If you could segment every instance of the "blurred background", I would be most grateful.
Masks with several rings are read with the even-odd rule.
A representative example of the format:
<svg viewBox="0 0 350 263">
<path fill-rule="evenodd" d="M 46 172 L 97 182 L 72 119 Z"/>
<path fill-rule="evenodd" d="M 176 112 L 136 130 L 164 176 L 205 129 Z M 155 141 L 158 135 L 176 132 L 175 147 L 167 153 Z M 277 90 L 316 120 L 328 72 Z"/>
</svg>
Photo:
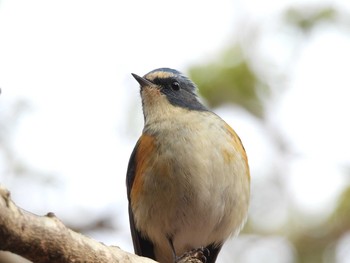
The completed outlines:
<svg viewBox="0 0 350 263">
<path fill-rule="evenodd" d="M 52 211 L 68 226 L 109 245 L 117 245 L 128 251 L 133 251 L 128 223 L 125 177 L 129 156 L 144 126 L 138 85 L 131 76 L 131 72 L 143 75 L 155 68 L 164 67 L 176 68 L 189 76 L 196 82 L 204 102 L 231 125 L 241 137 L 249 157 L 252 181 L 250 214 L 246 227 L 239 237 L 226 243 L 218 261 L 242 263 L 269 262 L 283 263 L 350 262 L 350 57 L 350 1 L 344 0 L 327 1 L 257 0 L 177 1 L 143 0 L 121 1 L 38 1 L 0 0 L 0 183 L 11 191 L 13 199 L 20 207 L 40 215 Z M 18 258 L 10 261 L 7 253 L 1 253 L 0 262 L 20 262 Z"/>
</svg>

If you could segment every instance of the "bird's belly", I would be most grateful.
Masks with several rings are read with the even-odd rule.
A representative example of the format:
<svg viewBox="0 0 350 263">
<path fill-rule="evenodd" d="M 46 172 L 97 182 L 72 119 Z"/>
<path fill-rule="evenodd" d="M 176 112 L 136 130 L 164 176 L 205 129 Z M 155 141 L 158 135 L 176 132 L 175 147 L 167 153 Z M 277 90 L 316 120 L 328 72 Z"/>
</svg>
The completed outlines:
<svg viewBox="0 0 350 263">
<path fill-rule="evenodd" d="M 177 256 L 191 249 L 209 245 L 214 243 L 219 244 L 233 234 L 238 233 L 244 222 L 247 214 L 249 195 L 249 183 L 248 168 L 241 153 L 229 143 L 231 139 L 227 133 L 214 130 L 215 134 L 198 134 L 194 137 L 186 137 L 186 133 L 181 133 L 178 140 L 174 139 L 175 135 L 171 136 L 166 140 L 162 139 L 162 144 L 157 147 L 157 153 L 150 163 L 149 168 L 143 175 L 143 189 L 137 205 L 132 205 L 132 210 L 135 215 L 137 228 L 155 244 L 156 249 L 164 255 L 157 256 L 157 261 L 166 262 L 171 259 L 171 252 L 168 240 L 173 240 Z"/>
</svg>

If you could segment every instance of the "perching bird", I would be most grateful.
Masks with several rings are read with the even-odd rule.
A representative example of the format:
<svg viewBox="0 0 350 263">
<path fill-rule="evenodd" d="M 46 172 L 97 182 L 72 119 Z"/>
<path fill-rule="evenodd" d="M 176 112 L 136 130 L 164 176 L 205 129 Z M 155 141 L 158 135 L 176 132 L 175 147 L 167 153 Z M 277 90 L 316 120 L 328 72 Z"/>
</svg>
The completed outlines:
<svg viewBox="0 0 350 263">
<path fill-rule="evenodd" d="M 214 263 L 223 244 L 230 236 L 236 236 L 242 228 L 246 220 L 250 193 L 250 175 L 246 152 L 239 137 L 231 127 L 217 115 L 209 110 L 198 100 L 195 84 L 181 73 L 174 69 L 160 68 L 150 72 L 143 77 L 132 74 L 139 83 L 144 117 L 144 129 L 131 155 L 126 177 L 130 225 L 135 253 L 165 263 L 175 262 L 186 252 L 201 248 L 210 251 L 206 257 L 208 263 Z"/>
</svg>

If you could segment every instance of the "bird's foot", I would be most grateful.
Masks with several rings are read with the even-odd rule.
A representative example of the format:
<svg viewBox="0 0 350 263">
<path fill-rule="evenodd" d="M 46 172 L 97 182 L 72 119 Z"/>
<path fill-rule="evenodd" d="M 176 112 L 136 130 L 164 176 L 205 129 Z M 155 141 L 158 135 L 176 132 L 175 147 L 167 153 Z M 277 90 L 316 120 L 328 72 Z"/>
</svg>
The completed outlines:
<svg viewBox="0 0 350 263">
<path fill-rule="evenodd" d="M 184 253 L 184 254 L 179 257 L 176 258 L 175 263 L 180 263 L 186 260 L 186 262 L 191 262 L 191 260 L 198 260 L 193 262 L 201 261 L 202 263 L 206 263 L 207 261 L 207 256 L 211 255 L 210 254 L 210 252 L 207 248 L 203 247 L 199 247 L 201 248 L 197 248 Z"/>
</svg>

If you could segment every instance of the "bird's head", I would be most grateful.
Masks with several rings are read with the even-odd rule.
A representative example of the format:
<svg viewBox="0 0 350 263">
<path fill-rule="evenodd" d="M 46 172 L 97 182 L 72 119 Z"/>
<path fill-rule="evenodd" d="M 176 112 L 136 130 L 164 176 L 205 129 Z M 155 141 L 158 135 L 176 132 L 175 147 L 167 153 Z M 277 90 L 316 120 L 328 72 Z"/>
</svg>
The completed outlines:
<svg viewBox="0 0 350 263">
<path fill-rule="evenodd" d="M 176 70 L 168 68 L 160 68 L 152 71 L 141 77 L 132 73 L 133 77 L 137 80 L 140 85 L 140 90 L 144 115 L 146 120 L 151 115 L 170 114 L 180 109 L 191 111 L 205 111 L 207 110 L 198 99 L 196 92 L 196 87 L 194 83 L 180 72 Z"/>
</svg>

